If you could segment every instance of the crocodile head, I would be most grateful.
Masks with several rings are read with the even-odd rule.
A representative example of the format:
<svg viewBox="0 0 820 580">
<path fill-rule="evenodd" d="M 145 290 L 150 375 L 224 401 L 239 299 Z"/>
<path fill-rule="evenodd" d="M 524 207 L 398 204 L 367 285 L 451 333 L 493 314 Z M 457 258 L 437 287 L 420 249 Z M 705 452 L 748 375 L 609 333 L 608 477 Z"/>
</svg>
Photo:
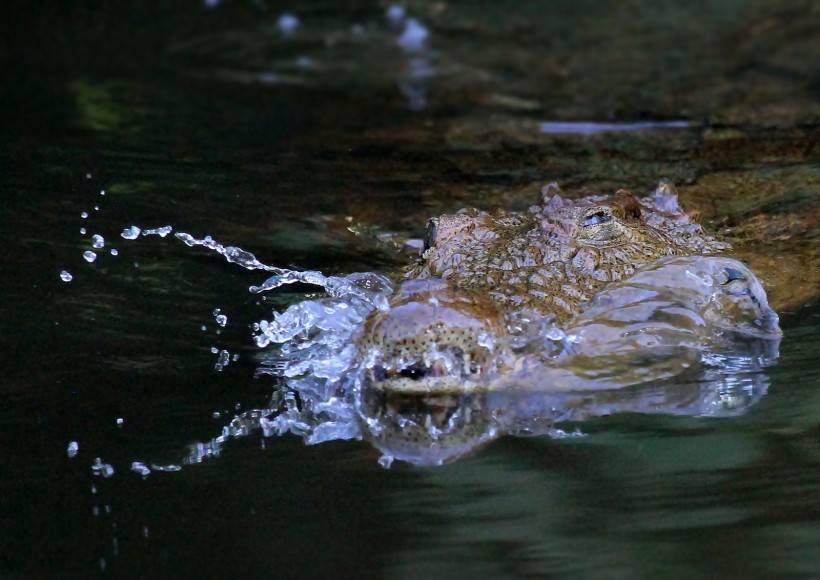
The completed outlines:
<svg viewBox="0 0 820 580">
<path fill-rule="evenodd" d="M 522 313 L 533 313 L 558 334 L 579 324 L 591 328 L 584 311 L 623 300 L 626 312 L 639 312 L 642 319 L 632 321 L 636 336 L 645 336 L 647 345 L 657 342 L 651 334 L 674 319 L 688 320 L 691 328 L 681 329 L 690 344 L 700 340 L 708 330 L 708 313 L 679 316 L 679 312 L 721 299 L 738 306 L 744 299 L 752 305 L 742 312 L 764 312 L 745 298 L 765 295 L 751 272 L 742 281 L 727 275 L 727 284 L 699 284 L 692 294 L 664 290 L 682 285 L 693 275 L 686 267 L 666 264 L 674 256 L 700 256 L 729 248 L 705 232 L 693 217 L 681 209 L 674 188 L 663 181 L 652 195 L 640 199 L 625 191 L 573 202 L 560 198 L 554 185 L 545 187 L 543 203 L 522 213 L 467 210 L 433 219 L 429 223 L 422 260 L 404 271 L 405 281 L 391 300 L 389 309 L 372 312 L 356 338 L 365 372 L 365 386 L 395 393 L 459 394 L 480 392 L 500 383 L 494 379 L 511 370 L 523 376 L 528 359 L 522 356 L 515 322 Z M 607 352 L 607 336 L 619 336 L 629 324 L 617 312 L 609 316 L 612 327 L 600 339 L 586 338 L 599 354 Z M 641 360 L 641 353 L 631 351 L 643 342 L 629 337 L 610 341 L 631 352 L 632 360 Z M 613 289 L 618 300 L 594 301 L 606 289 Z M 635 288 L 619 288 L 638 273 L 643 277 Z M 550 348 L 550 337 L 535 337 L 534 347 Z M 734 284 L 743 285 L 743 292 L 727 291 Z M 719 317 L 732 312 L 732 307 L 721 307 Z M 558 354 L 573 352 L 563 343 Z M 722 261 L 708 266 L 722 271 Z M 666 295 L 667 302 L 652 297 Z M 734 271 L 743 267 L 732 261 Z"/>
<path fill-rule="evenodd" d="M 729 247 L 705 232 L 692 216 L 681 209 L 674 186 L 663 181 L 652 195 L 638 199 L 626 190 L 620 190 L 610 197 L 598 196 L 573 202 L 562 199 L 554 183 L 542 189 L 543 203 L 520 213 L 502 211 L 491 213 L 470 209 L 432 219 L 428 223 L 423 259 L 404 273 L 406 278 L 442 278 L 455 288 L 475 290 L 488 295 L 505 310 L 525 308 L 553 315 L 561 326 L 578 314 L 594 294 L 611 282 L 630 276 L 639 268 L 668 255 L 710 254 Z"/>
</svg>

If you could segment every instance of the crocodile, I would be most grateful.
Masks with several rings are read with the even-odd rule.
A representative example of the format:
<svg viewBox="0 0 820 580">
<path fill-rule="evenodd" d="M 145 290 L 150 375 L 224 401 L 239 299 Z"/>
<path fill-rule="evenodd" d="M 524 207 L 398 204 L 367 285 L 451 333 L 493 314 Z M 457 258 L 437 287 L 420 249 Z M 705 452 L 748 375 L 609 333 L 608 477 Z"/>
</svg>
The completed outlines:
<svg viewBox="0 0 820 580">
<path fill-rule="evenodd" d="M 372 312 L 356 338 L 366 370 L 365 385 L 389 392 L 439 395 L 500 388 L 511 383 L 508 376 L 521 376 L 535 365 L 572 360 L 573 372 L 550 372 L 550 389 L 582 389 L 590 382 L 578 376 L 607 376 L 620 362 L 633 369 L 651 349 L 653 362 L 674 360 L 681 365 L 635 378 L 636 383 L 688 369 L 698 349 L 678 348 L 675 337 L 688 346 L 736 331 L 772 339 L 780 335 L 777 316 L 768 305 L 765 292 L 753 273 L 740 262 L 724 256 L 732 246 L 707 232 L 698 222 L 698 212 L 683 210 L 674 184 L 664 180 L 647 196 L 637 197 L 627 190 L 572 201 L 563 197 L 555 182 L 542 188 L 540 203 L 522 212 L 467 209 L 428 220 L 420 259 L 403 270 L 389 309 Z M 572 342 L 585 335 L 581 348 Z M 608 356 L 628 353 L 627 359 Z M 578 373 L 579 365 L 589 367 Z"/>
</svg>

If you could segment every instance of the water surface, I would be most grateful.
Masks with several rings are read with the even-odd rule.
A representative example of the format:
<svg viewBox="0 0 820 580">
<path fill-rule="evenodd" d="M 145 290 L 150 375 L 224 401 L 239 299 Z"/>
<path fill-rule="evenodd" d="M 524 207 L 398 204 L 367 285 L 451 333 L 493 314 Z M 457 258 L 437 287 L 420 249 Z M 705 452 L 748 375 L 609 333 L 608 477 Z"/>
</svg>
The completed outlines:
<svg viewBox="0 0 820 580">
<path fill-rule="evenodd" d="M 117 574 L 145 576 L 449 576 L 712 577 L 812 577 L 820 573 L 820 449 L 818 445 L 820 314 L 815 297 L 818 285 L 818 15 L 816 3 L 634 3 L 609 9 L 594 3 L 519 3 L 515 10 L 466 3 L 408 3 L 401 18 L 380 3 L 289 5 L 191 2 L 170 10 L 122 2 L 117 8 L 13 6 L 5 10 L 2 59 L 2 227 L 0 428 L 6 445 L 0 461 L 0 572 L 14 576 Z M 169 468 L 182 464 L 192 443 L 210 441 L 241 412 L 269 405 L 274 381 L 259 369 L 251 324 L 316 292 L 298 284 L 261 297 L 246 290 L 264 278 L 205 251 L 156 235 L 124 240 L 123 229 L 167 226 L 251 251 L 267 264 L 333 274 L 388 270 L 406 258 L 388 242 L 420 235 L 429 216 L 466 206 L 526 208 L 552 179 L 577 196 L 628 187 L 645 194 L 662 176 L 678 182 L 684 203 L 701 212 L 703 223 L 729 236 L 766 285 L 785 332 L 776 364 L 764 370 L 765 394 L 739 416 L 716 418 L 621 414 L 563 426 L 587 434 L 581 438 L 503 437 L 453 465 L 422 469 L 396 462 L 388 470 L 378 465 L 379 452 L 363 441 L 335 441 L 307 447 L 296 435 L 264 438 L 260 432 L 227 441 L 219 456 L 174 472 L 153 471 L 146 479 L 130 469 L 134 461 Z M 299 18 L 295 30 L 282 30 L 283 13 Z"/>
</svg>

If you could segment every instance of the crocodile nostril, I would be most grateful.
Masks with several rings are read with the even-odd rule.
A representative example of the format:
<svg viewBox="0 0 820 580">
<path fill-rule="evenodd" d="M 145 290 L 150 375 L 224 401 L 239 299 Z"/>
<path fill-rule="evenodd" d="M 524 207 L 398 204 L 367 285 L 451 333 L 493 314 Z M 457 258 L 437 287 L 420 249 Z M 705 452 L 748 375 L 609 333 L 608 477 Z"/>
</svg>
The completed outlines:
<svg viewBox="0 0 820 580">
<path fill-rule="evenodd" d="M 420 364 L 416 364 L 401 370 L 398 373 L 399 376 L 413 380 L 420 380 L 429 374 L 429 369 L 424 366 Z"/>
</svg>

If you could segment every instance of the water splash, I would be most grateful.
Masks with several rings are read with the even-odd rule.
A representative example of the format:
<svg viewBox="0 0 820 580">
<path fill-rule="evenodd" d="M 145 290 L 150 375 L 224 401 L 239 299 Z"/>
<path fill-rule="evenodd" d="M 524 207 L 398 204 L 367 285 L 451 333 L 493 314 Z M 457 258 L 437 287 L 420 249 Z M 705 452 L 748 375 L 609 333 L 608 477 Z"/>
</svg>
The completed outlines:
<svg viewBox="0 0 820 580">
<path fill-rule="evenodd" d="M 133 471 L 140 475 L 144 478 L 148 476 L 151 472 L 150 468 L 142 462 L 134 461 L 131 466 L 131 471 Z"/>
<path fill-rule="evenodd" d="M 219 351 L 217 361 L 214 366 L 214 369 L 221 372 L 230 362 L 230 352 L 224 349 Z"/>
<path fill-rule="evenodd" d="M 93 475 L 97 476 L 101 476 L 106 479 L 111 477 L 114 475 L 115 471 L 114 467 L 108 463 L 104 463 L 101 458 L 97 457 L 92 465 L 92 471 Z"/>
<path fill-rule="evenodd" d="M 322 287 L 331 297 L 343 299 L 358 299 L 377 308 L 387 309 L 387 297 L 392 291 L 392 283 L 384 276 L 372 273 L 356 273 L 345 277 L 327 276 L 318 271 L 296 271 L 267 265 L 259 261 L 253 254 L 235 246 L 222 246 L 210 236 L 198 239 L 184 232 L 177 232 L 176 237 L 190 247 L 201 246 L 216 252 L 224 257 L 228 262 L 237 264 L 248 270 L 262 270 L 275 273 L 259 286 L 252 286 L 248 289 L 254 293 L 260 293 L 298 282 Z"/>
<path fill-rule="evenodd" d="M 284 382 L 275 392 L 269 409 L 249 411 L 234 418 L 219 436 L 208 442 L 194 445 L 183 463 L 196 463 L 219 454 L 221 448 L 227 440 L 261 430 L 266 435 L 290 433 L 303 437 L 308 445 L 330 440 L 360 438 L 361 434 L 351 397 L 350 373 L 356 359 L 352 337 L 371 310 L 388 308 L 388 300 L 394 285 L 384 276 L 373 273 L 356 273 L 346 276 L 327 276 L 317 271 L 297 271 L 264 264 L 251 253 L 235 246 L 224 246 L 209 236 L 199 239 L 184 232 L 177 232 L 174 236 L 190 247 L 204 247 L 222 256 L 229 262 L 250 270 L 261 270 L 274 274 L 261 284 L 249 287 L 251 293 L 261 293 L 297 282 L 319 286 L 327 293 L 324 298 L 308 300 L 292 305 L 283 312 L 274 312 L 272 320 L 261 320 L 254 324 L 254 340 L 259 347 L 268 349 L 262 354 L 258 374 L 278 377 Z M 228 351 L 222 350 L 214 367 L 221 371 L 230 360 Z M 219 324 L 221 311 L 213 311 Z M 296 392 L 303 403 L 297 405 Z"/>
<path fill-rule="evenodd" d="M 143 230 L 141 235 L 144 236 L 157 235 L 163 238 L 170 234 L 173 230 L 172 226 L 164 226 L 159 228 L 149 229 Z"/>
<path fill-rule="evenodd" d="M 598 294 L 571 328 L 557 328 L 552 318 L 525 311 L 510 313 L 504 319 L 505 330 L 476 333 L 477 345 L 493 353 L 509 350 L 504 372 L 489 372 L 467 394 L 429 395 L 383 391 L 367 383 L 367 373 L 384 366 L 384 347 L 360 348 L 365 321 L 376 311 L 392 317 L 399 295 L 386 277 L 371 272 L 329 277 L 317 271 L 296 271 L 265 264 L 241 248 L 222 245 L 208 235 L 200 239 L 180 231 L 174 235 L 189 247 L 201 246 L 244 268 L 273 274 L 248 290 L 257 294 L 298 282 L 318 286 L 325 296 L 302 301 L 253 324 L 253 339 L 261 350 L 256 374 L 270 376 L 276 381 L 269 406 L 237 414 L 214 439 L 191 445 L 182 465 L 194 464 L 219 455 L 228 440 L 258 432 L 267 437 L 292 434 L 309 443 L 366 438 L 381 451 L 380 466 L 389 467 L 395 459 L 423 465 L 444 464 L 503 434 L 567 436 L 555 423 L 623 412 L 726 416 L 742 413 L 766 393 L 767 382 L 760 370 L 777 358 L 778 323 L 755 276 L 739 262 L 721 257 L 669 257 Z M 395 364 L 393 371 L 413 370 L 418 363 L 449 375 L 474 362 L 443 344 L 431 344 L 423 354 Z M 139 464 L 131 469 L 144 476 L 153 471 L 172 471 L 180 465 Z M 213 347 L 218 372 L 232 360 L 229 351 Z M 212 313 L 220 327 L 228 320 L 219 308 Z M 447 295 L 434 295 L 437 309 Z M 689 371 L 699 368 L 703 371 L 693 380 Z M 749 353 L 740 347 L 751 344 Z"/>
<path fill-rule="evenodd" d="M 133 240 L 138 238 L 141 232 L 140 228 L 136 226 L 131 226 L 124 229 L 121 233 L 121 237 L 128 240 Z"/>
</svg>

